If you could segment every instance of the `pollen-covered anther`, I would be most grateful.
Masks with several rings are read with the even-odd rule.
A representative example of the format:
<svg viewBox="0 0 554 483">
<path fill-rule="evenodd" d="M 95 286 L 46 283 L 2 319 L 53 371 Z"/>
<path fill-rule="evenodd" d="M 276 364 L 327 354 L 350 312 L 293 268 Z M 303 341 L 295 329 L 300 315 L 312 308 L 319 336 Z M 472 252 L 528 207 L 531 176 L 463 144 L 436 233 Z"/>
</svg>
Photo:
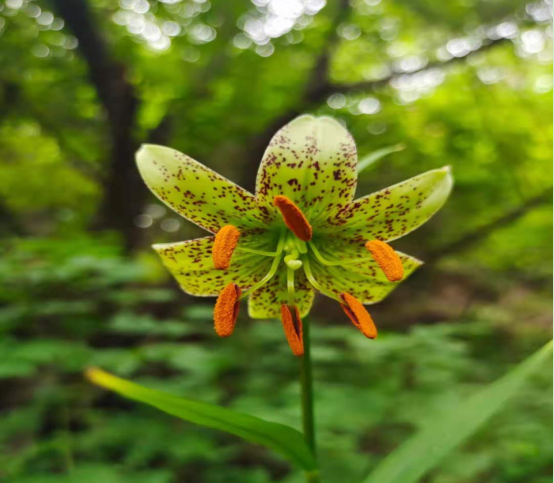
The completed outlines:
<svg viewBox="0 0 554 483">
<path fill-rule="evenodd" d="M 225 270 L 229 268 L 233 253 L 238 243 L 240 232 L 234 225 L 226 225 L 219 230 L 215 236 L 215 238 L 212 250 L 212 256 L 214 267 L 219 270 Z"/>
<path fill-rule="evenodd" d="M 313 232 L 312 228 L 307 219 L 298 206 L 286 196 L 280 195 L 274 197 L 273 204 L 280 210 L 284 223 L 292 232 L 296 237 L 303 241 L 307 241 L 311 240 Z"/>
<path fill-rule="evenodd" d="M 377 329 L 370 315 L 361 302 L 350 294 L 346 293 L 342 293 L 340 297 L 343 302 L 341 306 L 343 310 L 357 328 L 367 337 L 374 340 L 377 336 Z"/>
<path fill-rule="evenodd" d="M 365 244 L 366 249 L 370 252 L 377 263 L 389 281 L 393 282 L 402 280 L 404 274 L 404 270 L 401 259 L 392 247 L 386 243 L 379 240 L 371 240 Z"/>
<path fill-rule="evenodd" d="M 241 291 L 240 287 L 234 283 L 230 283 L 220 292 L 214 308 L 214 327 L 217 334 L 221 337 L 229 337 L 233 333 L 239 310 Z"/>
<path fill-rule="evenodd" d="M 301 320 L 298 308 L 294 306 L 294 313 L 292 313 L 288 305 L 284 304 L 281 307 L 281 318 L 287 340 L 292 351 L 295 356 L 301 356 L 304 354 L 302 321 Z"/>
</svg>

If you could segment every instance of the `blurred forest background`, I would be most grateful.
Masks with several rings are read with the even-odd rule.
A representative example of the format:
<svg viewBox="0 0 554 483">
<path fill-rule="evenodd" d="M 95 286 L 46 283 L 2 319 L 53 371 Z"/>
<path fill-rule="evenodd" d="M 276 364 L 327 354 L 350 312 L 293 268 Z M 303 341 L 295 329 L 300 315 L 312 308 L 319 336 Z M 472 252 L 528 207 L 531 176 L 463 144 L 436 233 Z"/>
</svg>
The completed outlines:
<svg viewBox="0 0 554 483">
<path fill-rule="evenodd" d="M 216 432 L 188 424 L 94 387 L 83 380 L 82 369 L 91 364 L 155 387 L 299 426 L 297 360 L 291 356 L 278 321 L 248 321 L 245 309 L 232 339 L 219 340 L 212 331 L 212 299 L 194 299 L 181 293 L 148 245 L 203 236 L 202 231 L 156 202 L 139 178 L 133 154 L 143 141 L 176 147 L 251 190 L 264 147 L 276 129 L 302 112 L 332 115 L 345 122 L 357 141 L 360 156 L 400 143 L 405 147 L 362 172 L 357 194 L 366 194 L 430 169 L 452 165 L 456 183 L 450 202 L 432 221 L 394 246 L 428 262 L 372 312 L 381 332 L 377 342 L 363 339 L 333 302 L 319 298 L 312 315 L 319 442 L 327 482 L 355 481 L 437 412 L 499 377 L 551 338 L 552 222 L 552 1 L 490 0 L 133 0 L 0 0 L 0 480 L 12 483 L 296 483 L 300 475 L 264 449 Z M 474 437 L 421 483 L 548 483 L 552 481 L 551 373 L 542 373 Z"/>
</svg>

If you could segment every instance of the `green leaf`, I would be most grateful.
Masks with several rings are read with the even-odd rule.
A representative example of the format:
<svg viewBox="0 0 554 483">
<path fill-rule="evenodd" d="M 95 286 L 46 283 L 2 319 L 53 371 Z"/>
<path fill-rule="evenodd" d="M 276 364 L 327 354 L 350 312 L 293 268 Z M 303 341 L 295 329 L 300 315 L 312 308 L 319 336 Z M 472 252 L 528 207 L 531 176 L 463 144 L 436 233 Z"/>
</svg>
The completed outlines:
<svg viewBox="0 0 554 483">
<path fill-rule="evenodd" d="M 515 395 L 529 376 L 534 372 L 548 359 L 552 352 L 552 342 L 550 342 L 506 375 L 473 396 L 469 400 L 452 410 L 435 419 L 431 425 L 419 432 L 386 458 L 362 483 L 416 483 L 428 471 L 433 468 L 450 452 L 466 440 L 499 409 L 506 400 Z"/>
<path fill-rule="evenodd" d="M 91 368 L 85 373 L 89 380 L 98 385 L 116 392 L 125 397 L 142 402 L 181 419 L 207 427 L 218 429 L 233 434 L 251 442 L 264 445 L 279 453 L 293 463 L 310 472 L 316 470 L 317 465 L 314 457 L 306 445 L 302 434 L 291 427 L 276 423 L 270 422 L 245 414 L 211 404 L 178 397 L 159 391 L 149 389 L 107 373 L 97 368 Z"/>
<path fill-rule="evenodd" d="M 390 146 L 386 147 L 373 152 L 363 158 L 358 162 L 357 169 L 358 174 L 367 169 L 371 167 L 375 167 L 375 163 L 390 154 L 404 150 L 405 146 L 402 144 L 397 144 Z"/>
</svg>

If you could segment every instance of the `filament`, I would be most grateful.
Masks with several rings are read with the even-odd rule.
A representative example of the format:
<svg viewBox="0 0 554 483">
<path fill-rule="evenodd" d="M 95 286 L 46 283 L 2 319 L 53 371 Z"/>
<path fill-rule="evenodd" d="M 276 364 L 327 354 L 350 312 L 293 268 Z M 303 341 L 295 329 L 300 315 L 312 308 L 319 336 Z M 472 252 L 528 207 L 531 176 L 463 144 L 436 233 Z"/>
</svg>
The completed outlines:
<svg viewBox="0 0 554 483">
<path fill-rule="evenodd" d="M 269 271 L 260 281 L 244 292 L 240 298 L 242 300 L 253 292 L 257 290 L 267 283 L 276 273 L 280 263 L 282 259 L 282 254 L 285 237 L 285 233 L 283 232 L 279 240 L 279 241 L 275 256 Z"/>
<path fill-rule="evenodd" d="M 309 262 L 307 257 L 303 257 L 303 262 L 304 270 L 307 278 L 313 287 L 321 293 L 329 297 L 342 303 L 339 297 L 335 294 L 323 288 L 317 281 L 314 276 Z"/>
<path fill-rule="evenodd" d="M 358 263 L 362 262 L 373 261 L 373 258 L 369 257 L 352 259 L 348 260 L 328 260 L 322 256 L 320 252 L 317 248 L 314 243 L 308 243 L 307 245 L 311 248 L 317 260 L 324 265 L 329 266 L 340 266 L 350 264 Z"/>
<path fill-rule="evenodd" d="M 293 308 L 295 304 L 295 284 L 294 271 L 291 267 L 287 267 L 287 285 L 288 303 L 289 307 Z"/>
</svg>

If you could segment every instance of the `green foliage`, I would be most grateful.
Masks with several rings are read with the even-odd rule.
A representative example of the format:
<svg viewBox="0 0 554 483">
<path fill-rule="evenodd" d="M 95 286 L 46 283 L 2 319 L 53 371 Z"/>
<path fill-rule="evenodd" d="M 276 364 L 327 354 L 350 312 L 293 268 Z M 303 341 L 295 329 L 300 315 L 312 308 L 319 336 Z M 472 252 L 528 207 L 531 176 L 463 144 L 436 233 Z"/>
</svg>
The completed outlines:
<svg viewBox="0 0 554 483">
<path fill-rule="evenodd" d="M 97 368 L 88 368 L 87 373 L 88 379 L 95 384 L 114 391 L 128 398 L 147 404 L 186 421 L 233 434 L 253 443 L 261 444 L 280 454 L 308 472 L 318 469 L 313 455 L 305 444 L 303 435 L 294 429 L 287 426 L 270 422 L 218 406 L 175 396 L 159 391 L 152 390 L 114 376 Z"/>
<path fill-rule="evenodd" d="M 361 158 L 358 163 L 357 169 L 358 173 L 365 171 L 370 168 L 373 169 L 376 163 L 388 155 L 399 151 L 403 151 L 404 147 L 401 143 L 393 146 L 383 148 L 368 155 Z"/>
<path fill-rule="evenodd" d="M 415 483 L 427 472 L 438 464 L 444 456 L 461 444 L 496 412 L 505 401 L 521 390 L 529 376 L 543 367 L 545 362 L 552 354 L 552 341 L 550 343 L 521 364 L 515 369 L 468 400 L 435 419 L 430 426 L 413 437 L 383 461 L 363 482 L 368 483 Z"/>
<path fill-rule="evenodd" d="M 318 14 L 303 16 L 292 32 L 270 41 L 274 51 L 249 41 L 243 32 L 247 19 L 262 15 L 251 2 L 148 1 L 149 12 L 134 16 L 181 27 L 167 50 L 154 50 L 135 26 L 122 25 L 122 14 L 132 14 L 132 1 L 87 0 L 92 24 L 103 40 L 106 54 L 125 72 L 115 85 L 122 94 L 121 78 L 135 90 L 138 106 L 132 130 L 133 143 L 145 142 L 162 119 L 170 118 L 163 143 L 190 155 L 234 181 L 252 180 L 259 159 L 253 153 L 265 129 L 290 110 L 337 117 L 355 137 L 360 158 L 401 143 L 406 148 L 372 164 L 359 178 L 358 197 L 432 169 L 452 165 L 456 185 L 448 204 L 424 227 L 394 247 L 433 263 L 423 267 L 388 299 L 370 309 L 381 335 L 373 344 L 360 337 L 335 304 L 316 299 L 312 325 L 319 455 L 326 482 L 359 481 L 428 422 L 429 418 L 459 404 L 501 376 L 551 338 L 552 292 L 552 206 L 547 196 L 532 206 L 527 203 L 551 187 L 552 131 L 551 15 L 548 3 L 399 0 L 351 0 L 349 13 L 333 23 L 342 1 L 330 0 Z M 217 341 L 212 330 L 212 299 L 191 299 L 177 289 L 150 248 L 151 243 L 174 242 L 205 235 L 157 204 L 135 206 L 152 224 L 139 232 L 132 256 L 119 243 L 120 234 L 95 233 L 116 160 L 114 130 L 75 33 L 54 9 L 59 0 L 8 0 L 0 3 L 0 381 L 0 479 L 15 483 L 180 483 L 296 483 L 303 477 L 264 448 L 165 416 L 97 389 L 82 378 L 83 369 L 92 364 L 159 390 L 198 399 L 299 429 L 297 362 L 290 356 L 279 322 L 239 319 L 234 337 Z M 552 480 L 551 372 L 546 369 L 475 434 L 423 479 L 422 483 L 545 483 Z M 317 102 L 304 102 L 325 79 L 332 88 Z M 193 35 L 198 27 L 214 29 L 216 38 L 204 43 Z M 478 50 L 467 57 L 451 57 L 465 48 L 464 39 Z M 127 187 L 120 202 L 127 202 L 138 187 Z M 329 65 L 327 80 L 313 68 Z M 490 224 L 514 211 L 517 215 L 497 225 Z M 508 39 L 484 46 L 502 32 Z"/>
<path fill-rule="evenodd" d="M 190 304 L 173 295 L 146 297 L 158 283 L 147 260 L 128 261 L 109 240 L 88 240 L 38 240 L 4 248 L 0 273 L 2 285 L 11 289 L 2 293 L 2 325 L 3 329 L 1 374 L 6 409 L 0 422 L 0 444 L 4 448 L 1 465 L 3 477 L 16 483 L 57 478 L 71 482 L 101 477 L 123 483 L 142 479 L 172 483 L 195 475 L 208 481 L 265 483 L 279 478 L 290 483 L 301 477 L 268 452 L 218 433 L 174 421 L 139 405 L 122 401 L 92 387 L 81 375 L 85 367 L 94 364 L 121 375 L 134 378 L 155 389 L 219 404 L 266 420 L 299 428 L 297 361 L 291 357 L 278 321 L 252 323 L 241 317 L 234 337 L 219 341 L 212 332 L 211 304 Z M 321 316 L 313 321 L 318 437 L 324 481 L 359 480 L 419 428 L 427 425 L 430 415 L 456 405 L 506 372 L 513 361 L 521 360 L 543 342 L 549 334 L 538 325 L 517 325 L 523 313 L 540 321 L 545 308 L 538 296 L 513 310 L 480 300 L 458 322 L 414 327 L 406 332 L 383 331 L 377 342 L 369 344 L 338 315 L 331 326 Z M 546 370 L 532 378 L 525 391 L 504 407 L 484 428 L 429 476 L 430 483 L 477 481 L 543 483 L 551 463 L 551 373 Z"/>
</svg>

